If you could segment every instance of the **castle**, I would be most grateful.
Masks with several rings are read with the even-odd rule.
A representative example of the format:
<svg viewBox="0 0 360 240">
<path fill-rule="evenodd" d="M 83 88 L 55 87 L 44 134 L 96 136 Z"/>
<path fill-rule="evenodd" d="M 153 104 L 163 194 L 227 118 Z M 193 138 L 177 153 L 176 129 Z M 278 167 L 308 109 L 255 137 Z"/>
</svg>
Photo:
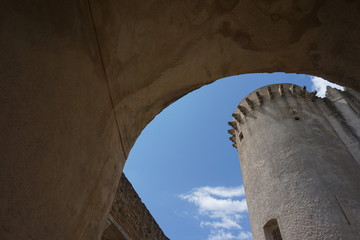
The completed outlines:
<svg viewBox="0 0 360 240">
<path fill-rule="evenodd" d="M 1 111 L 0 126 L 0 238 L 6 240 L 48 239 L 57 240 L 99 240 L 105 227 L 123 168 L 131 149 L 140 133 L 153 118 L 175 100 L 200 87 L 225 77 L 243 74 L 281 72 L 314 75 L 360 91 L 360 1 L 348 0 L 210 0 L 206 1 L 136 0 L 103 0 L 25 1 L 3 0 L 0 9 L 0 77 L 1 81 L 0 107 Z M 356 145 L 349 146 L 353 139 L 343 127 L 348 148 L 355 153 Z M 338 127 L 342 130 L 342 123 L 334 115 L 328 117 L 329 121 L 338 122 Z M 340 203 L 345 205 L 340 196 L 336 195 Z M 244 135 L 244 144 L 248 137 Z M 300 136 L 293 137 L 301 141 Z"/>
<path fill-rule="evenodd" d="M 254 240 L 309 239 L 315 240 L 322 239 L 359 239 L 360 233 L 360 141 L 360 94 L 350 89 L 344 92 L 328 87 L 327 92 L 327 98 L 322 99 L 315 96 L 315 92 L 311 93 L 307 92 L 305 88 L 289 84 L 275 84 L 260 88 L 250 94 L 241 101 L 233 115 L 233 121 L 228 124 L 233 127 L 229 132 L 234 145 L 238 150 Z"/>
</svg>

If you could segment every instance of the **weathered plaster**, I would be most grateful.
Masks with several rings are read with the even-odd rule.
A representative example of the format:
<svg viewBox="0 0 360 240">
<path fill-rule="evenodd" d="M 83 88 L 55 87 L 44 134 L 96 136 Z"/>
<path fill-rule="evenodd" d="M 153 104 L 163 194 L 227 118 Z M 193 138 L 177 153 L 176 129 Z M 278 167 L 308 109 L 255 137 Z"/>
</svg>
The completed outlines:
<svg viewBox="0 0 360 240">
<path fill-rule="evenodd" d="M 24 2 L 7 1 L 2 3 L 0 14 L 0 74 L 1 84 L 0 107 L 1 111 L 0 126 L 0 193 L 0 239 L 99 239 L 109 211 L 124 162 L 122 150 L 106 83 L 99 59 L 90 16 L 86 2 L 63 1 L 57 2 L 50 1 Z"/>
<path fill-rule="evenodd" d="M 166 106 L 188 92 L 223 77 L 238 74 L 262 72 L 287 72 L 312 74 L 359 89 L 358 79 L 360 74 L 357 66 L 352 63 L 360 54 L 360 47 L 357 43 L 360 39 L 359 19 L 359 3 L 352 1 L 275 1 L 271 4 L 266 1 L 257 0 L 230 1 L 231 8 L 222 6 L 221 1 L 183 1 L 179 2 L 163 1 L 144 1 L 119 2 L 114 0 L 100 1 L 92 0 L 96 26 L 103 55 L 124 139 L 125 150 L 129 151 L 135 140 L 147 123 Z"/>
</svg>

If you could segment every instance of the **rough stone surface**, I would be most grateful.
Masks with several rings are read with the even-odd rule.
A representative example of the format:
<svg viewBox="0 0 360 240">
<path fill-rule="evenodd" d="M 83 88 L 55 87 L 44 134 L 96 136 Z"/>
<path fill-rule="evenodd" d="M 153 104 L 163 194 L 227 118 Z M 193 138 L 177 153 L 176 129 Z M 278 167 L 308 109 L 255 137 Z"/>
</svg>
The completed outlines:
<svg viewBox="0 0 360 240">
<path fill-rule="evenodd" d="M 327 97 L 324 99 L 317 102 L 330 123 L 345 145 L 354 158 L 358 163 L 360 165 L 360 107 L 360 102 L 359 93 L 358 93 L 351 89 L 346 89 L 346 91 L 341 91 L 331 87 L 327 87 Z"/>
<path fill-rule="evenodd" d="M 113 218 L 120 226 L 128 237 L 123 239 L 125 240 L 169 240 L 165 235 L 156 222 L 146 207 L 142 202 L 140 198 L 124 174 L 122 174 L 115 198 L 111 209 L 110 214 Z M 102 240 L 112 240 L 111 236 L 115 233 L 108 233 L 105 229 Z M 110 231 L 114 231 L 111 228 Z"/>
<path fill-rule="evenodd" d="M 264 226 L 271 220 L 276 219 L 278 223 L 283 239 L 291 239 L 298 240 L 307 239 L 311 240 L 326 239 L 357 239 L 360 235 L 360 169 L 358 164 L 352 156 L 323 113 L 318 104 L 319 100 L 298 86 L 287 84 L 280 85 L 276 84 L 257 89 L 241 102 L 234 115 L 234 126 L 236 131 L 231 131 L 236 139 L 235 144 L 239 151 L 240 160 L 254 240 L 265 240 Z"/>
<path fill-rule="evenodd" d="M 247 0 L 171 1 L 167 0 L 129 1 L 106 0 L 22 1 L 5 0 L 1 2 L 0 17 L 0 107 L 1 111 L 0 126 L 0 184 L 0 213 L 0 239 L 98 239 L 106 221 L 119 177 L 127 155 L 143 128 L 162 110 L 171 103 L 191 91 L 220 78 L 237 74 L 264 72 L 286 72 L 312 74 L 360 90 L 360 44 L 360 1 L 328 0 Z"/>
</svg>

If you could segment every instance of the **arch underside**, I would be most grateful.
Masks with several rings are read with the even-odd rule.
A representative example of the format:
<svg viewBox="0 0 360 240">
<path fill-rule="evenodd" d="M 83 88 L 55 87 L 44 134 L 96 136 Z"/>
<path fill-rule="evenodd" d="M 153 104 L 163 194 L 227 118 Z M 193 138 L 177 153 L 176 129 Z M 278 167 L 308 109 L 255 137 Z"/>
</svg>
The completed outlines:
<svg viewBox="0 0 360 240">
<path fill-rule="evenodd" d="M 271 1 L 258 0 L 200 1 L 189 1 L 173 2 L 169 1 L 127 2 L 121 4 L 114 0 L 93 2 L 95 24 L 104 61 L 124 139 L 124 146 L 127 153 L 142 129 L 153 117 L 169 104 L 189 92 L 204 85 L 227 76 L 250 73 L 278 72 L 297 73 L 315 75 L 359 90 L 359 72 L 357 64 L 360 51 L 359 41 L 360 37 L 359 13 L 360 7 L 356 1 L 289 1 L 285 0 Z"/>
<path fill-rule="evenodd" d="M 2 184 L 0 200 L 1 206 L 5 206 L 0 213 L 0 221 L 3 227 L 0 233 L 1 239 L 25 239 L 31 236 L 38 239 L 95 239 L 100 236 L 108 214 L 122 167 L 131 148 L 144 127 L 161 111 L 172 102 L 191 91 L 224 77 L 238 74 L 272 72 L 302 73 L 319 76 L 360 91 L 360 43 L 360 5 L 359 1 L 329 0 L 270 0 L 199 0 L 169 1 L 165 0 L 133 1 L 104 0 L 52 1 L 39 0 L 35 4 L 6 0 L 0 11 L 0 77 L 2 81 L 0 102 L 4 117 L 0 123 L 1 137 L 0 150 L 2 158 L 0 180 Z M 30 218 L 34 221 L 22 221 Z"/>
</svg>

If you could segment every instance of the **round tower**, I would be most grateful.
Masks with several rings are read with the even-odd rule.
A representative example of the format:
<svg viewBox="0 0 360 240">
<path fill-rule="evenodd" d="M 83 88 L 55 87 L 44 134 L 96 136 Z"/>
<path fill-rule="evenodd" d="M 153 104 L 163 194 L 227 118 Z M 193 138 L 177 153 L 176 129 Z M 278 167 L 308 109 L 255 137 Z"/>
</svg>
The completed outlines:
<svg viewBox="0 0 360 240">
<path fill-rule="evenodd" d="M 311 93 L 307 92 L 305 87 L 288 84 L 274 84 L 257 89 L 241 101 L 233 116 L 233 121 L 228 124 L 233 127 L 229 132 L 234 145 L 238 150 L 254 240 L 285 240 L 360 239 L 360 169 L 357 164 L 318 107 L 315 92 Z"/>
</svg>

